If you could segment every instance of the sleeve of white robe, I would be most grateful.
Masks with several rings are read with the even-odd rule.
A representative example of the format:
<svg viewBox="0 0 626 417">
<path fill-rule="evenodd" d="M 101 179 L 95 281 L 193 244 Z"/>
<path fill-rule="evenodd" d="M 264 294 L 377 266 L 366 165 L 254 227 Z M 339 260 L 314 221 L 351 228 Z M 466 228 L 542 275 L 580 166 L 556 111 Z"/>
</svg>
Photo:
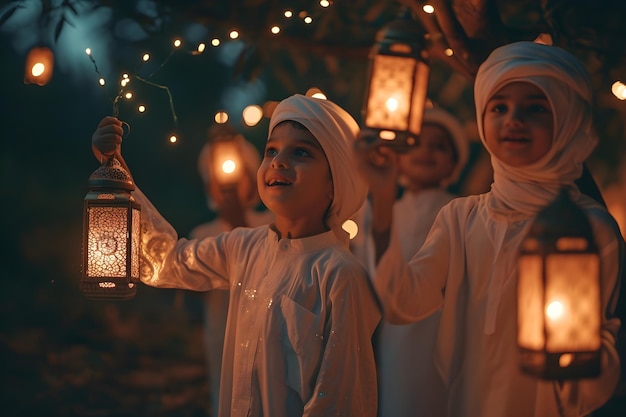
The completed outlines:
<svg viewBox="0 0 626 417">
<path fill-rule="evenodd" d="M 566 416 L 586 416 L 606 403 L 612 396 L 620 376 L 620 360 L 615 345 L 617 335 L 620 325 L 620 320 L 614 316 L 620 285 L 625 273 L 624 264 L 626 257 L 623 240 L 619 236 L 619 230 L 613 219 L 603 211 L 594 210 L 591 214 L 594 236 L 600 252 L 601 266 L 601 297 L 603 317 L 601 334 L 602 338 L 601 357 L 601 373 L 599 377 L 560 384 L 556 383 L 561 405 Z"/>
<path fill-rule="evenodd" d="M 426 317 L 439 309 L 443 302 L 443 292 L 449 270 L 452 239 L 450 233 L 452 228 L 445 222 L 451 218 L 442 221 L 444 209 L 437 216 L 423 245 L 408 264 L 404 259 L 400 240 L 392 228 L 389 246 L 378 263 L 374 280 L 374 287 L 382 305 L 383 315 L 387 321 L 393 324 L 405 324 L 412 323 Z M 457 241 L 461 238 L 456 236 Z"/>
<path fill-rule="evenodd" d="M 220 288 L 225 289 L 229 288 L 227 253 L 226 247 L 228 243 L 229 234 L 225 234 L 200 240 L 179 239 L 175 229 L 162 217 L 158 211 L 141 191 L 138 189 L 133 192 L 133 196 L 141 206 L 141 233 L 142 239 L 140 252 L 141 256 L 140 277 L 142 282 L 153 287 L 170 288 L 177 288 L 198 291 L 203 291 Z"/>
<path fill-rule="evenodd" d="M 380 314 L 363 267 L 355 261 L 352 266 L 344 267 L 338 272 L 333 272 L 334 276 L 324 280 L 325 284 L 330 286 L 327 299 L 330 304 L 325 337 L 326 342 L 319 371 L 311 397 L 305 405 L 303 417 L 354 416 L 372 417 L 376 415 L 377 399 L 376 370 L 372 353 L 371 340 L 374 331 L 380 319 Z"/>
</svg>

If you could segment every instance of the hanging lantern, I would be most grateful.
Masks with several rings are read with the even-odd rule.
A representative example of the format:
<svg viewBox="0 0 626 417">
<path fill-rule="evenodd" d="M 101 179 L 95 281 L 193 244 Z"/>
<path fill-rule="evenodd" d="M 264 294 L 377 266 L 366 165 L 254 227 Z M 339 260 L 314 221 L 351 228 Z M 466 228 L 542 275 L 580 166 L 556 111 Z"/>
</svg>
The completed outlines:
<svg viewBox="0 0 626 417">
<path fill-rule="evenodd" d="M 111 157 L 89 177 L 89 190 L 84 201 L 83 262 L 81 289 L 86 297 L 92 299 L 128 299 L 134 297 L 136 290 L 136 283 L 139 279 L 140 223 L 140 206 L 131 195 L 134 185 L 130 176 L 117 159 Z"/>
<path fill-rule="evenodd" d="M 364 126 L 376 140 L 400 149 L 415 145 L 415 139 L 421 132 L 422 121 L 427 94 L 429 75 L 429 67 L 426 60 L 427 54 L 423 44 L 424 34 L 420 27 L 407 10 L 398 18 L 382 28 L 377 35 L 377 41 L 370 53 L 369 81 L 364 102 Z"/>
<path fill-rule="evenodd" d="M 29 52 L 26 59 L 24 79 L 24 83 L 29 84 L 36 84 L 40 86 L 46 85 L 50 80 L 53 74 L 54 60 L 53 52 L 47 47 L 34 47 Z"/>
<path fill-rule="evenodd" d="M 211 176 L 220 187 L 225 188 L 234 187 L 240 180 L 243 173 L 243 163 L 241 153 L 241 142 L 243 138 L 233 127 L 227 124 L 217 124 L 210 129 L 209 138 L 211 145 L 210 151 L 211 171 Z"/>
<path fill-rule="evenodd" d="M 568 379 L 597 376 L 600 371 L 601 321 L 599 253 L 593 238 L 591 226 L 584 212 L 572 202 L 566 190 L 562 190 L 556 200 L 538 214 L 522 244 L 519 260 L 518 293 L 518 343 L 521 354 L 521 367 L 523 371 L 547 379 Z"/>
</svg>

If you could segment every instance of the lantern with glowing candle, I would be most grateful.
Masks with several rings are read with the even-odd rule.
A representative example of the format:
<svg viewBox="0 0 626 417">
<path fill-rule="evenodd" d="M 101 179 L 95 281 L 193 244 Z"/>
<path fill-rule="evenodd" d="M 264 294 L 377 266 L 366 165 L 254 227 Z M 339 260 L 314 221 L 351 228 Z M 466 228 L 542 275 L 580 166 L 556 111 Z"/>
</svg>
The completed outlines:
<svg viewBox="0 0 626 417">
<path fill-rule="evenodd" d="M 222 188 L 235 188 L 243 173 L 242 158 L 240 148 L 243 137 L 228 123 L 213 125 L 209 131 L 209 140 L 211 144 L 210 152 L 211 168 L 211 176 L 218 185 Z"/>
<path fill-rule="evenodd" d="M 599 278 L 600 272 L 598 251 L 594 241 L 590 223 L 583 211 L 573 203 L 566 190 L 562 190 L 556 200 L 538 214 L 522 244 L 519 260 L 518 293 L 518 343 L 521 354 L 521 368 L 526 372 L 547 379 L 568 379 L 597 376 L 600 372 L 601 312 Z"/>
<path fill-rule="evenodd" d="M 89 178 L 89 190 L 84 201 L 83 260 L 83 269 L 81 283 L 81 290 L 86 297 L 92 299 L 130 299 L 136 294 L 136 283 L 139 279 L 140 221 L 140 206 L 131 195 L 134 185 L 130 175 L 115 158 L 108 158 Z"/>
<path fill-rule="evenodd" d="M 24 83 L 29 84 L 36 84 L 40 86 L 46 85 L 52 77 L 54 64 L 54 55 L 50 48 L 42 46 L 38 47 L 33 47 L 29 52 L 26 59 L 24 79 Z"/>
<path fill-rule="evenodd" d="M 379 141 L 400 150 L 415 144 L 415 137 L 420 135 L 429 78 L 429 67 L 426 60 L 427 56 L 423 41 L 425 36 L 418 23 L 412 18 L 409 9 L 380 30 L 377 35 L 377 41 L 370 53 L 369 82 L 364 102 L 364 127 Z"/>
</svg>

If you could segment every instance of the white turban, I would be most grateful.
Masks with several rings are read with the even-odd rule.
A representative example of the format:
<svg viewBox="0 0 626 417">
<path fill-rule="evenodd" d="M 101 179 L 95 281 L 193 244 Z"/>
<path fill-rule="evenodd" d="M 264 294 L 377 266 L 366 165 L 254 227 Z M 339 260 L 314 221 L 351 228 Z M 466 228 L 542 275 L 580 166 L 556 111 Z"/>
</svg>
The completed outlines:
<svg viewBox="0 0 626 417">
<path fill-rule="evenodd" d="M 442 186 L 446 186 L 452 184 L 457 181 L 468 160 L 469 154 L 469 144 L 462 125 L 457 118 L 448 112 L 440 108 L 429 108 L 424 111 L 423 124 L 433 124 L 439 126 L 446 131 L 451 138 L 457 155 L 457 159 L 456 164 L 451 174 L 444 181 Z"/>
<path fill-rule="evenodd" d="M 542 158 L 530 165 L 519 167 L 511 167 L 491 155 L 494 172 L 493 195 L 510 208 L 525 214 L 534 214 L 542 207 L 554 200 L 561 188 L 568 187 L 576 199 L 580 193 L 573 182 L 581 176 L 583 163 L 598 142 L 592 131 L 592 119 L 591 110 L 592 88 L 589 75 L 579 60 L 569 53 L 558 47 L 524 41 L 505 45 L 494 50 L 480 67 L 476 77 L 474 89 L 478 128 L 481 139 L 486 148 L 483 125 L 483 118 L 486 105 L 490 97 L 505 85 L 514 82 L 528 82 L 534 84 L 544 92 L 552 107 L 554 124 L 554 135 L 551 148 Z"/>
<path fill-rule="evenodd" d="M 285 99 L 278 104 L 271 117 L 269 128 L 270 135 L 277 123 L 289 120 L 298 122 L 308 129 L 318 141 L 324 152 L 329 163 L 333 186 L 333 198 L 327 218 L 327 225 L 336 232 L 342 231 L 341 224 L 355 214 L 363 204 L 366 198 L 368 189 L 366 184 L 357 173 L 356 164 L 353 158 L 353 148 L 359 128 L 357 123 L 349 113 L 336 104 L 327 100 L 314 98 L 296 94 Z"/>
</svg>

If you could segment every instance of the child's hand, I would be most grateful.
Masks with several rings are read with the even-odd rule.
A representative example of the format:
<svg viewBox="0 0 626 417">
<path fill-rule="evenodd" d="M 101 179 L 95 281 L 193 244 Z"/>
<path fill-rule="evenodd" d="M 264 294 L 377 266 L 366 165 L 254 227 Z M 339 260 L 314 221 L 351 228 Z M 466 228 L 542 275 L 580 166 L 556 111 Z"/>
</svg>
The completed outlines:
<svg viewBox="0 0 626 417">
<path fill-rule="evenodd" d="M 122 137 L 124 133 L 123 126 L 123 122 L 114 117 L 108 116 L 102 119 L 92 136 L 92 151 L 101 164 L 106 158 L 116 155 L 120 156 Z"/>
<path fill-rule="evenodd" d="M 359 148 L 355 149 L 358 170 L 363 179 L 368 183 L 370 193 L 374 196 L 381 195 L 385 196 L 390 195 L 392 199 L 395 199 L 396 193 L 396 186 L 398 174 L 398 154 L 389 148 L 384 146 L 375 146 L 377 147 Z"/>
</svg>

